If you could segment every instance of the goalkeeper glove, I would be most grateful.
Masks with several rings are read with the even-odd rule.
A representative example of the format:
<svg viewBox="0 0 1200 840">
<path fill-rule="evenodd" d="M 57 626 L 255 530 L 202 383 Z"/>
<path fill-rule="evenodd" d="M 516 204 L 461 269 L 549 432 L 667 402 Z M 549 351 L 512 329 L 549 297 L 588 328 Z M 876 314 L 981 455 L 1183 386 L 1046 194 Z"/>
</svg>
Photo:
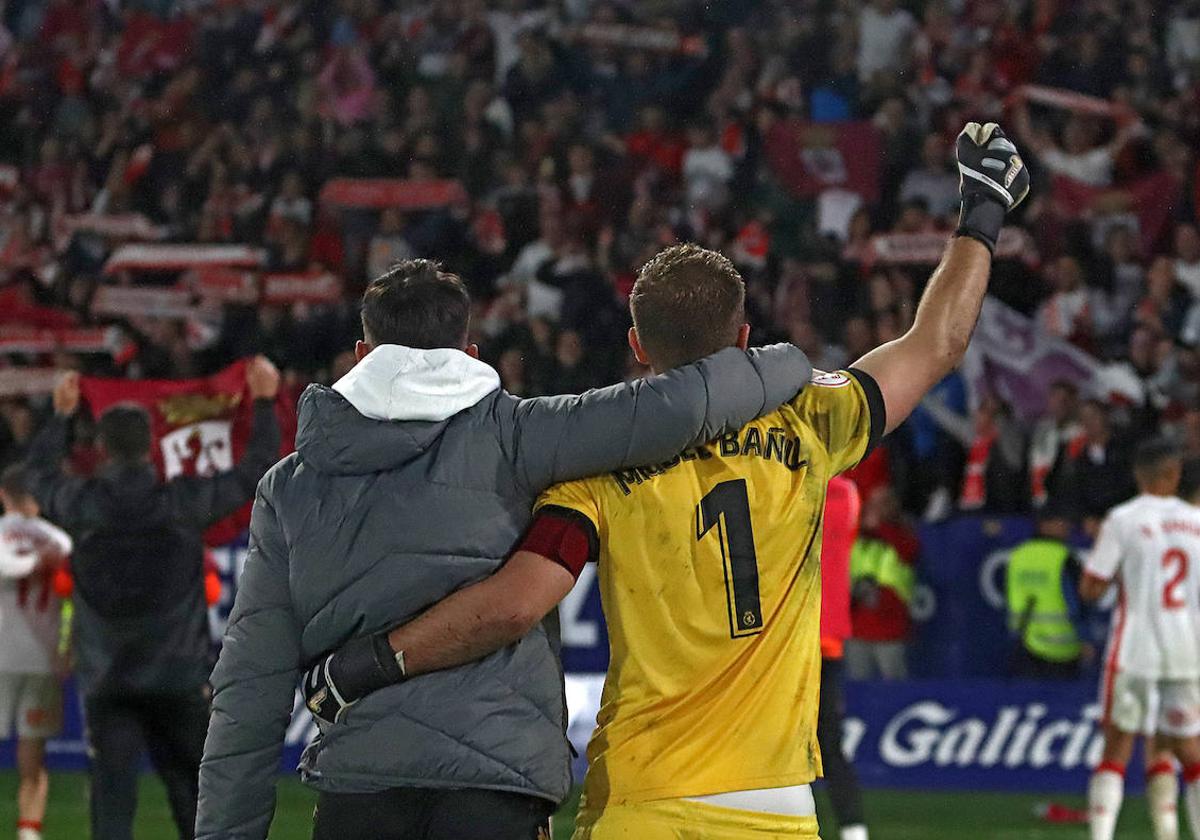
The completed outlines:
<svg viewBox="0 0 1200 840">
<path fill-rule="evenodd" d="M 956 145 L 962 201 L 960 219 L 956 234 L 975 238 L 984 244 L 994 253 L 1005 215 L 1022 202 L 1030 190 L 1030 175 L 1016 147 L 995 123 L 979 124 L 971 121 L 959 134 Z"/>
<path fill-rule="evenodd" d="M 406 677 L 403 653 L 393 653 L 385 631 L 352 640 L 338 650 L 323 657 L 304 674 L 302 686 L 306 705 L 315 718 L 329 724 L 340 722 L 349 708 L 366 696 L 382 688 L 404 681 Z"/>
</svg>

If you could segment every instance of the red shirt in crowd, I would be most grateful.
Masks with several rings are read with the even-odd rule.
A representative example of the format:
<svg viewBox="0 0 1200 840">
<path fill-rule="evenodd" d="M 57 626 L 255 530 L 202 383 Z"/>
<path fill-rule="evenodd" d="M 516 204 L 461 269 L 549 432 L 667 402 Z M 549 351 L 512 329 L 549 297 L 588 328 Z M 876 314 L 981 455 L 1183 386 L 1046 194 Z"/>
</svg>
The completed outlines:
<svg viewBox="0 0 1200 840">
<path fill-rule="evenodd" d="M 873 608 L 859 603 L 852 607 L 853 637 L 865 641 L 897 641 L 905 639 L 910 632 L 911 620 L 908 605 L 889 588 L 880 587 L 877 604 Z M 863 536 L 884 541 L 894 547 L 902 562 L 910 566 L 915 564 L 919 548 L 919 542 L 914 532 L 904 524 L 885 522 L 870 530 L 864 530 Z"/>
<path fill-rule="evenodd" d="M 892 480 L 887 451 L 883 445 L 876 448 L 857 465 L 845 473 L 844 477 L 852 481 L 857 488 L 860 498 L 870 498 L 878 487 L 889 486 Z"/>
<path fill-rule="evenodd" d="M 687 148 L 686 143 L 681 138 L 666 133 L 643 130 L 627 135 L 626 144 L 629 155 L 636 160 L 652 165 L 669 174 L 678 177 L 682 171 L 683 158 Z"/>
</svg>

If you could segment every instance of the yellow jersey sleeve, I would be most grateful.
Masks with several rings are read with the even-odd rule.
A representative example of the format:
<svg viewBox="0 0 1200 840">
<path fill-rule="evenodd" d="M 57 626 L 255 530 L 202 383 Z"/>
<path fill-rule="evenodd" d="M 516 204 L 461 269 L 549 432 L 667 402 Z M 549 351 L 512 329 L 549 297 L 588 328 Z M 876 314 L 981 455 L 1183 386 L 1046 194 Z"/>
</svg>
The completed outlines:
<svg viewBox="0 0 1200 840">
<path fill-rule="evenodd" d="M 815 433 L 828 452 L 832 473 L 838 474 L 856 465 L 872 450 L 882 436 L 885 426 L 885 414 L 882 397 L 877 383 L 866 373 L 852 369 L 833 373 L 815 372 L 809 385 L 792 401 L 791 406 Z"/>
<path fill-rule="evenodd" d="M 595 479 L 590 478 L 566 482 L 552 486 L 541 494 L 534 505 L 535 513 L 547 507 L 556 507 L 568 509 L 584 516 L 592 525 L 593 529 L 599 531 L 600 521 L 600 512 L 596 494 L 591 486 Z"/>
</svg>

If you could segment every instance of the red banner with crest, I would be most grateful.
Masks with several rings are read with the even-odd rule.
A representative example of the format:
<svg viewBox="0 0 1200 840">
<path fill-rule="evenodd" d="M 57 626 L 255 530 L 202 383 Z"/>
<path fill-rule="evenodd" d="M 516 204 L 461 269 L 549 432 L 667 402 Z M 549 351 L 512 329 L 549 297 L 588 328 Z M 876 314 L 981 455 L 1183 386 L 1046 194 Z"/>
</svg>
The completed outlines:
<svg viewBox="0 0 1200 840">
<path fill-rule="evenodd" d="M 209 377 L 184 380 L 132 380 L 85 377 L 81 378 L 81 392 L 95 417 L 115 404 L 131 402 L 143 406 L 150 415 L 154 442 L 152 448 L 155 463 L 165 481 L 183 475 L 207 476 L 230 469 L 242 455 L 249 436 L 252 420 L 252 403 L 245 384 L 246 361 L 242 360 Z M 248 524 L 251 505 L 247 504 L 242 510 L 213 526 L 206 534 L 206 544 L 215 546 L 231 543 Z M 296 426 L 295 407 L 281 391 L 276 403 L 276 414 L 282 433 L 280 457 L 293 451 Z"/>
</svg>

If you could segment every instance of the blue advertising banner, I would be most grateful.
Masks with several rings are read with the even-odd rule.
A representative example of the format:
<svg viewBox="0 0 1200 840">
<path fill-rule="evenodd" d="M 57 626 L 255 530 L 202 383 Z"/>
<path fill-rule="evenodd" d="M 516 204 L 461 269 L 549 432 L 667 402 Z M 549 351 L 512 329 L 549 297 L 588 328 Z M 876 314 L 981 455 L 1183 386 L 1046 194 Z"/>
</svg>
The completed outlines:
<svg viewBox="0 0 1200 840">
<path fill-rule="evenodd" d="M 899 683 L 847 683 L 847 714 L 843 747 L 854 762 L 864 785 L 871 787 L 912 787 L 924 790 L 974 790 L 1084 792 L 1090 770 L 1099 762 L 1102 750 L 1101 711 L 1095 682 L 1047 683 L 977 679 L 919 680 Z M 1130 772 L 1128 779 L 1131 790 L 1142 784 L 1143 774 Z"/>
<path fill-rule="evenodd" d="M 847 683 L 843 749 L 853 761 L 865 786 L 943 790 L 983 790 L 1037 792 L 1083 792 L 1091 769 L 1098 763 L 1103 746 L 1096 686 L 1093 682 L 1041 683 L 987 679 Z M 603 678 L 598 675 L 567 675 L 567 696 L 570 713 L 569 737 L 580 756 L 574 769 L 578 781 L 586 769 L 585 746 L 594 728 Z M 1130 791 L 1143 785 L 1142 773 L 1131 772 L 1127 778 Z"/>
<path fill-rule="evenodd" d="M 918 566 L 918 588 L 912 604 L 916 629 L 910 656 L 911 674 L 922 677 L 993 676 L 1005 675 L 1013 646 L 1007 627 L 1007 606 L 1005 600 L 1005 574 L 1010 550 L 1033 535 L 1032 521 L 1022 518 L 990 519 L 979 517 L 965 517 L 934 525 L 923 525 L 919 530 L 921 550 Z"/>
</svg>

